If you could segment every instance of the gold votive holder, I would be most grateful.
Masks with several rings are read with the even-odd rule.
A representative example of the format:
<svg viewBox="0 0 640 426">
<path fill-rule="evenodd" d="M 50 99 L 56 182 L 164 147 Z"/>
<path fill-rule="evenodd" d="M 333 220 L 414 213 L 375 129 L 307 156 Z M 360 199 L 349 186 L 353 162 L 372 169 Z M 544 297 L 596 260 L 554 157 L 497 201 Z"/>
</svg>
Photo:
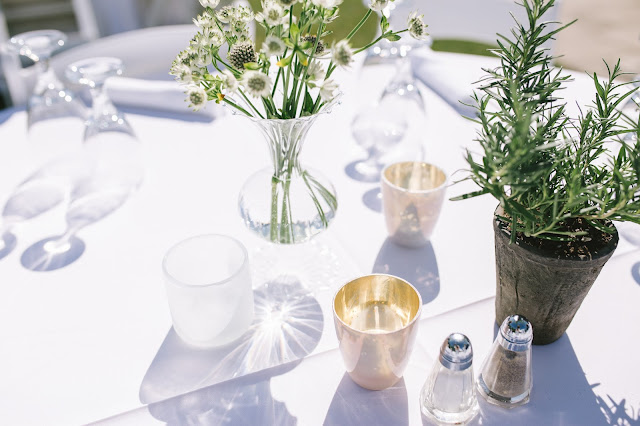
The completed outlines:
<svg viewBox="0 0 640 426">
<path fill-rule="evenodd" d="M 417 290 L 405 280 L 394 276 L 382 274 L 374 274 L 358 278 L 344 285 L 334 296 L 333 306 L 334 321 L 340 349 L 348 374 L 361 387 L 372 390 L 381 390 L 394 385 L 403 375 L 413 348 L 422 304 L 421 297 Z"/>
<path fill-rule="evenodd" d="M 422 247 L 429 241 L 440 214 L 445 195 L 448 179 L 446 173 L 440 168 L 432 164 L 420 162 L 401 162 L 390 165 L 383 170 L 381 178 L 381 186 L 383 209 L 388 233 L 391 239 L 397 244 L 409 247 Z"/>
</svg>

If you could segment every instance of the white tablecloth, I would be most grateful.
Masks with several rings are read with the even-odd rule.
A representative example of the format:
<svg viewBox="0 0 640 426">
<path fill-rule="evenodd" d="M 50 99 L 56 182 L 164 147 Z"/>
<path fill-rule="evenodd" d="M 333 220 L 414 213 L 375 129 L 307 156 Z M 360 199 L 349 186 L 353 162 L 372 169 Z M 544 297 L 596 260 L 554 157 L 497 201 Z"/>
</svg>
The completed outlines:
<svg viewBox="0 0 640 426">
<path fill-rule="evenodd" d="M 18 242 L 14 251 L 0 262 L 0 424 L 78 424 L 101 420 L 121 424 L 256 424 L 374 424 L 421 424 L 418 393 L 446 334 L 458 330 L 472 338 L 477 370 L 494 339 L 493 306 L 495 275 L 491 218 L 496 202 L 488 196 L 461 202 L 446 201 L 430 245 L 420 250 L 401 249 L 388 241 L 381 214 L 366 207 L 361 197 L 377 185 L 352 180 L 344 171 L 351 162 L 364 156 L 352 139 L 349 125 L 355 113 L 373 102 L 395 70 L 384 66 L 368 66 L 345 79 L 343 104 L 330 115 L 321 117 L 310 133 L 302 158 L 307 164 L 323 171 L 338 189 L 339 211 L 329 230 L 305 247 L 277 249 L 249 234 L 237 215 L 237 196 L 244 181 L 257 169 L 267 166 L 267 150 L 259 132 L 240 117 L 224 116 L 210 122 L 201 116 L 188 117 L 139 111 L 127 115 L 142 144 L 146 176 L 141 189 L 116 212 L 78 232 L 87 249 L 77 262 L 54 272 L 33 272 L 21 267 L 20 256 L 28 246 L 45 237 L 62 233 L 65 227 L 63 205 L 14 229 Z M 263 349 L 251 363 L 238 352 L 197 350 L 184 346 L 173 332 L 162 281 L 161 260 L 167 249 L 182 238 L 203 233 L 226 233 L 241 239 L 249 249 L 256 289 L 275 274 L 287 272 L 310 289 L 321 332 L 305 350 L 305 360 L 283 359 Z M 623 240 L 589 294 L 565 337 L 552 345 L 534 348 L 534 388 L 530 404 L 507 412 L 484 406 L 478 424 L 594 424 L 638 421 L 640 406 L 640 373 L 636 365 L 640 291 L 640 249 Z M 330 301 L 335 290 L 350 279 L 373 271 L 403 276 L 419 288 L 425 302 L 417 345 L 404 379 L 392 389 L 378 392 L 362 391 L 345 375 L 333 329 Z M 7 198 L 15 186 L 40 165 L 49 140 L 60 139 L 70 150 L 80 147 L 79 129 L 70 124 L 40 140 L 26 137 L 26 112 L 13 109 L 0 114 L 0 203 Z M 432 91 L 422 88 L 428 116 L 423 126 L 424 157 L 451 173 L 465 167 L 462 147 L 473 147 L 474 124 L 460 116 Z M 481 74 L 480 67 L 494 64 L 490 59 L 438 53 L 446 84 L 459 91 Z M 593 93 L 587 77 L 579 76 L 564 95 L 585 104 Z M 461 193 L 470 186 L 459 185 L 450 189 L 449 195 Z"/>
</svg>

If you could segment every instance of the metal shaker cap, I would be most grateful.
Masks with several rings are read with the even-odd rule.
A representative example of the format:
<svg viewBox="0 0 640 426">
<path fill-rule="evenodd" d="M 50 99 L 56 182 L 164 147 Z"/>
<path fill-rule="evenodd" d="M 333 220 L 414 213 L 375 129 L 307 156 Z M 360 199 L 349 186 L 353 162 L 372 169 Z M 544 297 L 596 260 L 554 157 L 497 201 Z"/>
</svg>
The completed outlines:
<svg viewBox="0 0 640 426">
<path fill-rule="evenodd" d="M 458 333 L 451 333 L 443 343 L 441 347 L 439 359 L 441 363 L 445 368 L 456 371 L 460 371 L 469 368 L 472 364 L 473 352 L 470 340 L 464 334 Z"/>
<path fill-rule="evenodd" d="M 505 349 L 518 352 L 520 351 L 524 351 L 530 348 L 533 337 L 533 330 L 531 324 L 524 316 L 516 314 L 508 317 L 504 320 L 500 328 L 500 333 L 503 338 L 501 342 L 502 345 Z"/>
</svg>

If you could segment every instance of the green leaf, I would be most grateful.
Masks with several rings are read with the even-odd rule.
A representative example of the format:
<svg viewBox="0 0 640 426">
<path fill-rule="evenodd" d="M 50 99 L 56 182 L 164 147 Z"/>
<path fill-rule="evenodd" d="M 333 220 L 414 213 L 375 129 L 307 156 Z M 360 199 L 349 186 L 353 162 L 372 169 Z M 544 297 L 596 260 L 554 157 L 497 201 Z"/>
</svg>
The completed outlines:
<svg viewBox="0 0 640 426">
<path fill-rule="evenodd" d="M 401 36 L 398 35 L 393 33 L 389 33 L 383 36 L 383 38 L 384 38 L 392 42 L 393 42 L 397 41 L 401 39 Z"/>
<path fill-rule="evenodd" d="M 244 63 L 244 68 L 248 70 L 258 70 L 262 68 L 258 63 L 254 62 L 246 62 L 248 63 Z"/>
<path fill-rule="evenodd" d="M 382 15 L 380 23 L 380 28 L 382 33 L 385 34 L 389 28 L 389 24 L 387 19 L 386 16 Z"/>
<path fill-rule="evenodd" d="M 296 40 L 297 40 L 300 33 L 300 30 L 296 23 L 292 23 L 290 29 L 289 34 L 290 32 L 291 39 Z"/>
</svg>

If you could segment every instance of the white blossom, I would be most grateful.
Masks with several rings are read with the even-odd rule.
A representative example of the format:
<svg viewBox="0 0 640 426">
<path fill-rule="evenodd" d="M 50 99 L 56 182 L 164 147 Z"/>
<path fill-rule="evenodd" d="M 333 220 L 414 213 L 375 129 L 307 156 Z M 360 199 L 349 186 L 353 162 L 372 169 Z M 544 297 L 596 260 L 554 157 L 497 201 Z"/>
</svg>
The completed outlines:
<svg viewBox="0 0 640 426">
<path fill-rule="evenodd" d="M 407 22 L 409 32 L 412 37 L 418 40 L 425 40 L 428 38 L 428 34 L 426 31 L 427 25 L 424 24 L 423 19 L 424 15 L 420 15 L 416 12 L 412 12 L 408 18 L 408 24 Z"/>
<path fill-rule="evenodd" d="M 217 19 L 224 23 L 229 23 L 235 16 L 235 8 L 232 6 L 224 6 L 223 8 L 216 13 Z"/>
<path fill-rule="evenodd" d="M 370 6 L 369 7 L 374 11 L 380 12 L 388 6 L 389 0 L 371 0 Z"/>
<path fill-rule="evenodd" d="M 238 80 L 235 77 L 229 70 L 224 70 L 221 76 L 220 76 L 223 83 L 223 87 L 230 93 L 234 93 L 238 88 L 239 84 Z"/>
<path fill-rule="evenodd" d="M 343 0 L 311 0 L 314 5 L 320 7 L 327 9 L 331 9 L 336 7 L 340 5 L 341 4 Z"/>
<path fill-rule="evenodd" d="M 190 103 L 189 107 L 191 107 L 196 111 L 206 104 L 207 98 L 207 94 L 205 90 L 201 87 L 197 85 L 189 85 L 187 92 L 187 99 Z"/>
<path fill-rule="evenodd" d="M 254 18 L 254 14 L 250 7 L 239 5 L 241 6 L 236 6 L 234 9 L 234 19 L 242 21 L 246 23 L 251 22 Z"/>
<path fill-rule="evenodd" d="M 170 74 L 174 76 L 177 81 L 181 83 L 189 83 L 193 81 L 192 72 L 190 67 L 182 63 L 175 63 L 171 69 Z"/>
<path fill-rule="evenodd" d="M 264 41 L 262 46 L 262 50 L 268 57 L 275 56 L 282 56 L 286 50 L 286 46 L 284 42 L 279 38 L 272 35 L 268 35 Z"/>
<path fill-rule="evenodd" d="M 200 4 L 204 7 L 206 8 L 208 7 L 213 9 L 217 7 L 220 1 L 221 0 L 199 0 Z"/>
<path fill-rule="evenodd" d="M 284 10 L 281 5 L 273 1 L 268 1 L 263 3 L 262 17 L 266 23 L 270 26 L 276 26 L 282 23 L 282 19 L 284 14 Z"/>
<path fill-rule="evenodd" d="M 213 16 L 208 12 L 206 12 L 202 14 L 197 16 L 197 18 L 194 18 L 193 21 L 196 26 L 201 29 L 213 27 L 215 23 Z"/>
<path fill-rule="evenodd" d="M 223 45 L 225 41 L 225 36 L 220 30 L 216 28 L 207 29 L 203 32 L 203 36 L 201 42 L 201 46 L 215 47 L 219 47 Z"/>
<path fill-rule="evenodd" d="M 353 60 L 353 51 L 349 45 L 348 41 L 346 39 L 340 41 L 333 46 L 332 51 L 332 61 L 338 65 L 342 67 L 348 67 Z"/>
<path fill-rule="evenodd" d="M 268 97 L 270 94 L 272 86 L 271 78 L 267 75 L 259 71 L 249 70 L 244 73 L 241 80 L 241 84 L 250 95 L 254 97 Z"/>
<path fill-rule="evenodd" d="M 333 99 L 335 95 L 334 94 L 338 88 L 338 84 L 332 79 L 325 80 L 319 87 L 321 98 L 325 101 L 329 101 Z"/>
<path fill-rule="evenodd" d="M 312 61 L 307 70 L 307 74 L 310 81 L 318 81 L 324 78 L 325 76 L 325 71 L 322 67 L 319 61 Z"/>
</svg>

